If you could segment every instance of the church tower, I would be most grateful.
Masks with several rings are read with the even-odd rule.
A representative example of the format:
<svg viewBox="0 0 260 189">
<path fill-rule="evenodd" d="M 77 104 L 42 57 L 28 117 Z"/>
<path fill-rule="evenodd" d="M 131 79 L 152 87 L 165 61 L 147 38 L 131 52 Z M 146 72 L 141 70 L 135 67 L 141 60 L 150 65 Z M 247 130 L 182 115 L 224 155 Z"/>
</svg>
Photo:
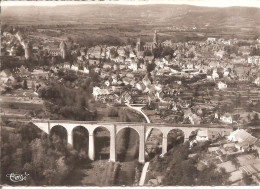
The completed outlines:
<svg viewBox="0 0 260 189">
<path fill-rule="evenodd" d="M 153 44 L 157 46 L 158 44 L 158 40 L 157 31 L 156 29 L 154 33 Z"/>
<path fill-rule="evenodd" d="M 60 44 L 59 48 L 60 50 L 62 59 L 65 59 L 66 57 L 67 50 L 67 46 L 65 42 L 63 40 Z"/>
<path fill-rule="evenodd" d="M 137 39 L 136 48 L 137 52 L 140 52 L 142 50 L 141 47 L 141 39 L 139 38 Z"/>
<path fill-rule="evenodd" d="M 29 40 L 29 42 L 23 42 L 22 45 L 24 46 L 25 54 L 25 59 L 27 60 L 31 58 L 32 52 L 32 44 Z"/>
</svg>

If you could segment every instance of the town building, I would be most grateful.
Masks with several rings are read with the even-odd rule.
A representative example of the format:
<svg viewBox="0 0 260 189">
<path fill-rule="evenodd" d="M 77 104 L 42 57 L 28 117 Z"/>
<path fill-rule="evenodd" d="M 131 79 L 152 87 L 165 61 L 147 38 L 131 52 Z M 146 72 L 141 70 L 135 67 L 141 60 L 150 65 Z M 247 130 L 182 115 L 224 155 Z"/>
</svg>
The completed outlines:
<svg viewBox="0 0 260 189">
<path fill-rule="evenodd" d="M 256 85 L 260 87 L 260 77 L 256 78 L 254 82 Z"/>
<path fill-rule="evenodd" d="M 260 56 L 252 56 L 248 57 L 248 62 L 249 64 L 260 65 Z"/>
<path fill-rule="evenodd" d="M 99 98 L 97 97 L 108 95 L 110 94 L 110 91 L 107 89 L 102 89 L 98 87 L 94 87 L 93 89 L 93 93 L 92 93 L 96 100 Z"/>
<path fill-rule="evenodd" d="M 242 55 L 243 56 L 249 56 L 251 52 L 251 48 L 248 46 L 242 46 L 240 47 L 239 48 L 238 53 Z"/>
<path fill-rule="evenodd" d="M 227 113 L 223 114 L 225 115 L 220 116 L 220 120 L 224 122 L 225 123 L 232 124 L 233 123 L 233 119 L 231 114 Z"/>
<path fill-rule="evenodd" d="M 145 42 L 144 45 L 142 45 L 141 38 L 139 38 L 137 39 L 136 48 L 137 53 L 140 52 L 148 50 L 151 51 L 155 48 L 159 46 L 158 39 L 157 31 L 155 29 L 153 40 L 153 42 Z"/>
<path fill-rule="evenodd" d="M 234 142 L 236 142 L 235 147 L 239 150 L 243 152 L 245 151 L 249 151 L 249 150 L 253 149 L 253 145 L 256 143 L 257 139 L 249 133 L 247 132 L 243 129 L 237 129 L 237 130 L 233 132 L 228 136 L 228 140 Z"/>
<path fill-rule="evenodd" d="M 209 42 L 215 42 L 216 40 L 216 38 L 214 37 L 208 37 L 207 40 Z"/>
<path fill-rule="evenodd" d="M 218 87 L 221 91 L 221 89 L 226 89 L 227 88 L 227 84 L 220 81 L 219 83 L 218 81 Z"/>
<path fill-rule="evenodd" d="M 66 58 L 67 54 L 67 46 L 65 42 L 63 41 L 62 41 L 59 46 L 60 54 L 61 58 L 64 59 Z"/>
<path fill-rule="evenodd" d="M 208 135 L 208 130 L 199 130 L 197 131 L 196 140 L 199 141 L 205 141 L 209 140 Z"/>
<path fill-rule="evenodd" d="M 9 69 L 4 69 L 6 70 L 1 71 L 0 76 L 0 84 L 6 84 L 8 86 L 15 82 L 16 81 L 12 73 Z"/>
<path fill-rule="evenodd" d="M 163 42 L 162 41 L 161 46 L 166 47 L 172 47 L 173 44 L 171 40 L 167 40 Z"/>
<path fill-rule="evenodd" d="M 27 59 L 30 59 L 32 56 L 32 44 L 29 40 L 29 42 L 22 42 L 22 46 L 24 47 L 25 54 L 25 58 Z"/>
</svg>

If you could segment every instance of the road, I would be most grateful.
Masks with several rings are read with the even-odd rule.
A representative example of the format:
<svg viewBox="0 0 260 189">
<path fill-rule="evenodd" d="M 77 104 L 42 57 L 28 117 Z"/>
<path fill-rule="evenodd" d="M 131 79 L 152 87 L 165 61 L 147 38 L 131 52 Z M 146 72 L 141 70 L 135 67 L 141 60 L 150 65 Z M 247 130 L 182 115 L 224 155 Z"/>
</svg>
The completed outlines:
<svg viewBox="0 0 260 189">
<path fill-rule="evenodd" d="M 147 123 L 151 123 L 149 118 L 148 117 L 142 110 L 142 109 L 144 105 L 138 106 L 137 106 L 133 104 L 124 103 L 127 104 L 125 105 L 132 109 L 142 114 L 145 118 Z"/>
</svg>

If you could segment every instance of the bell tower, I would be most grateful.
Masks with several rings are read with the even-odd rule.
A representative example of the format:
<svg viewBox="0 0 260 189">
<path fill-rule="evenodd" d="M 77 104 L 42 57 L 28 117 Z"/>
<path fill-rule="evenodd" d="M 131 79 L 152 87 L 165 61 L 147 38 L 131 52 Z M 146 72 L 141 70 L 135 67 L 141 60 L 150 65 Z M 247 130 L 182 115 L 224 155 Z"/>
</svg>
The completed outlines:
<svg viewBox="0 0 260 189">
<path fill-rule="evenodd" d="M 24 42 L 22 43 L 24 47 L 25 53 L 25 57 L 26 59 L 30 59 L 32 54 L 32 44 L 29 40 L 29 42 Z"/>
<path fill-rule="evenodd" d="M 140 52 L 142 50 L 141 47 L 141 39 L 139 38 L 137 38 L 136 48 L 137 52 Z"/>
<path fill-rule="evenodd" d="M 63 41 L 61 42 L 59 47 L 62 59 L 65 59 L 67 54 L 66 55 L 67 51 L 67 46 L 65 42 Z"/>
<path fill-rule="evenodd" d="M 158 41 L 157 30 L 155 30 L 154 35 L 153 41 L 154 45 L 158 45 Z"/>
</svg>

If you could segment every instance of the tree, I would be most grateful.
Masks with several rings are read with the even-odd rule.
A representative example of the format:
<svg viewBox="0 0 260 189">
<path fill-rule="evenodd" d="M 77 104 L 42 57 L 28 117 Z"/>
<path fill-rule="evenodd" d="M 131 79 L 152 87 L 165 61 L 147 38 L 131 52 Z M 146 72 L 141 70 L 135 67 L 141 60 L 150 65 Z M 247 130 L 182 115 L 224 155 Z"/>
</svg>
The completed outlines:
<svg viewBox="0 0 260 189">
<path fill-rule="evenodd" d="M 86 100 L 84 96 L 81 96 L 80 99 L 80 105 L 85 108 L 87 104 Z"/>
<path fill-rule="evenodd" d="M 252 120 L 257 121 L 259 120 L 259 116 L 258 113 L 255 113 L 254 115 L 254 119 Z"/>
<path fill-rule="evenodd" d="M 111 117 L 118 117 L 118 108 L 114 107 L 110 107 L 112 108 L 109 108 L 107 112 L 108 112 L 108 116 Z"/>
<path fill-rule="evenodd" d="M 255 127 L 256 125 L 259 121 L 259 117 L 258 113 L 255 113 L 251 122 L 251 125 L 252 123 Z"/>
<path fill-rule="evenodd" d="M 201 148 L 200 146 L 196 151 L 193 147 L 192 152 L 189 151 L 189 144 L 185 143 L 174 148 L 169 151 L 162 157 L 157 156 L 151 160 L 149 168 L 152 174 L 163 176 L 162 184 L 166 186 L 176 186 L 207 185 L 205 186 L 214 185 L 224 185 L 228 183 L 229 174 L 223 169 L 218 170 L 215 165 L 211 164 L 207 166 L 204 166 L 202 170 L 198 170 L 196 166 L 200 154 L 199 152 L 197 158 L 188 158 L 189 153 L 198 152 Z M 205 143 L 205 151 L 209 145 Z"/>
<path fill-rule="evenodd" d="M 73 40 L 71 36 L 68 36 L 67 39 L 68 42 L 72 42 L 73 44 Z"/>
<path fill-rule="evenodd" d="M 130 51 L 128 49 L 124 49 L 125 52 L 125 56 L 128 57 L 130 56 Z"/>
<path fill-rule="evenodd" d="M 234 53 L 235 54 L 236 54 L 237 56 L 239 47 L 236 45 L 227 45 L 229 46 L 225 46 L 224 49 L 227 53 L 228 55 L 229 53 L 229 55 Z"/>
<path fill-rule="evenodd" d="M 23 49 L 22 45 L 18 45 L 16 53 L 17 56 L 24 56 L 25 54 L 24 47 Z"/>
<path fill-rule="evenodd" d="M 94 83 L 98 83 L 100 79 L 99 74 L 92 70 L 91 70 L 89 75 L 91 79 Z"/>
<path fill-rule="evenodd" d="M 237 96 L 236 94 L 236 100 L 235 101 L 236 107 L 239 107 L 241 104 L 241 95 L 240 92 Z"/>
<path fill-rule="evenodd" d="M 247 116 L 248 121 L 251 121 L 251 117 L 250 112 Z"/>
<path fill-rule="evenodd" d="M 131 47 L 135 47 L 136 45 L 136 41 L 129 38 L 128 37 L 126 43 L 129 45 L 131 45 Z"/>
<path fill-rule="evenodd" d="M 163 47 L 162 54 L 163 57 L 168 56 L 170 57 L 170 60 L 173 56 L 174 50 L 170 47 L 165 47 L 164 49 Z"/>
<path fill-rule="evenodd" d="M 244 184 L 248 186 L 254 184 L 254 182 L 252 178 L 252 177 L 245 173 L 243 173 L 243 180 Z"/>
<path fill-rule="evenodd" d="M 199 87 L 200 89 L 199 85 L 197 85 L 193 94 L 193 97 L 198 97 L 199 95 Z"/>
<path fill-rule="evenodd" d="M 12 172 L 18 172 L 20 171 L 29 173 L 30 175 L 24 182 L 19 184 L 26 185 L 41 185 L 47 183 L 51 185 L 55 185 L 60 184 L 62 180 L 68 175 L 69 171 L 73 166 L 75 162 L 75 156 L 69 148 L 68 148 L 66 143 L 62 144 L 60 139 L 56 137 L 56 140 L 50 140 L 50 136 L 42 133 L 38 128 L 33 125 L 23 125 L 22 123 L 21 127 L 15 127 L 13 133 L 7 130 L 3 130 L 4 135 L 1 139 L 1 149 L 3 153 L 1 155 L 1 175 L 3 179 L 3 183 L 7 184 L 11 180 L 7 180 L 6 174 Z"/>
<path fill-rule="evenodd" d="M 156 65 L 153 60 L 152 62 L 147 64 L 147 72 L 149 73 L 155 69 Z"/>
<path fill-rule="evenodd" d="M 162 49 L 163 48 L 157 47 L 152 50 L 152 54 L 154 55 L 154 58 L 158 58 L 161 57 Z"/>
<path fill-rule="evenodd" d="M 111 58 L 115 58 L 119 56 L 119 55 L 116 49 L 115 48 L 111 48 L 113 49 L 110 49 L 110 52 Z"/>
<path fill-rule="evenodd" d="M 25 89 L 28 89 L 27 82 L 26 78 L 23 82 L 23 87 L 21 88 Z"/>
</svg>

